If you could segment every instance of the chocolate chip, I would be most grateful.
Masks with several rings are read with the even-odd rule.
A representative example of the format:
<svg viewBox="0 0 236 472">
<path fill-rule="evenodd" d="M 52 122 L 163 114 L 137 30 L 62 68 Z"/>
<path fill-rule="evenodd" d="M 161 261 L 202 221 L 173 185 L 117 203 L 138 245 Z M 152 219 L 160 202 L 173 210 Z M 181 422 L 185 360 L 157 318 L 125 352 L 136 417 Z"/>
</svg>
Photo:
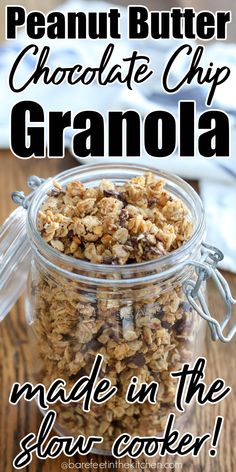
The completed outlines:
<svg viewBox="0 0 236 472">
<path fill-rule="evenodd" d="M 69 230 L 68 234 L 67 235 L 67 239 L 71 241 L 73 240 L 74 234 L 73 230 Z"/>
<path fill-rule="evenodd" d="M 130 238 L 130 242 L 132 245 L 132 246 L 136 247 L 137 246 L 139 242 L 137 238 L 138 237 L 134 237 L 134 236 Z"/>
<path fill-rule="evenodd" d="M 103 263 L 106 264 L 111 265 L 113 261 L 113 260 L 112 256 L 103 256 Z"/>
<path fill-rule="evenodd" d="M 127 363 L 130 364 L 134 364 L 139 367 L 140 367 L 144 366 L 146 362 L 144 354 L 140 352 L 141 353 L 136 353 L 136 354 L 128 358 L 127 359 Z"/>
<path fill-rule="evenodd" d="M 112 425 L 114 428 L 118 428 L 119 430 L 123 430 L 123 428 L 124 426 L 122 421 L 120 420 L 114 420 L 112 421 Z"/>
<path fill-rule="evenodd" d="M 168 322 L 164 320 L 161 321 L 161 326 L 166 329 L 169 330 L 170 330 L 172 326 L 171 323 Z"/>
<path fill-rule="evenodd" d="M 119 258 L 117 257 L 107 256 L 103 256 L 103 263 L 109 265 L 115 265 L 119 264 Z"/>
<path fill-rule="evenodd" d="M 154 206 L 155 205 L 157 205 L 157 199 L 156 198 L 152 198 L 148 200 L 148 207 L 150 208 Z"/>
<path fill-rule="evenodd" d="M 102 347 L 102 343 L 101 343 L 95 338 L 94 338 L 90 340 L 86 345 L 84 349 L 85 352 L 91 350 L 96 352 L 97 351 Z"/>
<path fill-rule="evenodd" d="M 192 309 L 191 305 L 187 302 L 181 302 L 179 306 L 179 308 L 180 308 L 185 312 L 191 312 L 192 310 Z"/>
<path fill-rule="evenodd" d="M 164 248 L 163 244 L 161 245 L 160 245 L 161 243 L 158 243 L 157 246 L 153 246 L 146 244 L 149 242 L 145 241 L 146 245 L 146 247 L 144 249 L 144 254 L 146 255 L 150 254 L 154 254 L 158 256 L 162 256 L 167 254 Z"/>
<path fill-rule="evenodd" d="M 126 203 L 126 197 L 125 192 L 116 192 L 112 190 L 104 190 L 103 193 L 105 197 L 112 197 L 117 199 L 125 203 Z"/>
<path fill-rule="evenodd" d="M 160 320 L 164 317 L 165 313 L 163 309 L 162 308 L 158 310 L 154 315 L 154 317 L 160 319 Z"/>
<path fill-rule="evenodd" d="M 127 202 L 127 198 L 125 192 L 120 192 L 119 195 L 119 200 L 120 200 L 124 203 L 126 204 Z"/>
<path fill-rule="evenodd" d="M 113 197 L 117 198 L 117 192 L 116 192 L 112 190 L 104 190 L 103 193 L 104 197 Z"/>
<path fill-rule="evenodd" d="M 178 334 L 182 334 L 183 330 L 184 331 L 186 324 L 185 318 L 184 320 L 183 318 L 178 320 L 177 320 L 173 326 L 173 330 Z"/>
<path fill-rule="evenodd" d="M 49 197 L 57 197 L 61 195 L 65 195 L 66 192 L 62 190 L 58 189 L 55 189 L 51 190 L 48 194 Z"/>
</svg>

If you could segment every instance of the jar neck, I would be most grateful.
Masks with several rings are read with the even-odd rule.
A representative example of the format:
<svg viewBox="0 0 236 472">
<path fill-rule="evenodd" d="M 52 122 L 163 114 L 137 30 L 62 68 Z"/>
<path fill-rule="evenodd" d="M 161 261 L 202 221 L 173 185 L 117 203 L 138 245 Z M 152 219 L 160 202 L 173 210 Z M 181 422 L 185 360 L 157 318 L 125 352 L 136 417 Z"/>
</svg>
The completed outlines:
<svg viewBox="0 0 236 472">
<path fill-rule="evenodd" d="M 114 287 L 126 288 L 130 285 L 135 286 L 164 281 L 173 277 L 173 281 L 181 276 L 180 265 L 189 260 L 199 260 L 201 249 L 201 245 L 205 231 L 205 220 L 203 208 L 200 198 L 191 186 L 178 177 L 170 175 L 148 167 L 128 164 L 115 163 L 108 166 L 101 164 L 77 167 L 69 170 L 55 177 L 44 182 L 36 192 L 28 211 L 28 231 L 30 243 L 35 257 L 39 259 L 44 266 L 66 277 L 96 286 L 104 285 L 104 280 Z M 76 180 L 81 182 L 87 187 L 97 187 L 102 179 L 107 179 L 118 185 L 122 185 L 128 180 L 144 174 L 146 172 L 152 172 L 157 178 L 165 180 L 167 190 L 172 195 L 182 200 L 188 210 L 193 226 L 193 232 L 191 238 L 182 246 L 168 255 L 155 260 L 122 266 L 118 265 L 94 264 L 67 256 L 55 250 L 43 240 L 37 228 L 37 216 L 40 208 L 47 195 L 53 188 L 53 181 L 56 180 L 63 187 Z"/>
</svg>

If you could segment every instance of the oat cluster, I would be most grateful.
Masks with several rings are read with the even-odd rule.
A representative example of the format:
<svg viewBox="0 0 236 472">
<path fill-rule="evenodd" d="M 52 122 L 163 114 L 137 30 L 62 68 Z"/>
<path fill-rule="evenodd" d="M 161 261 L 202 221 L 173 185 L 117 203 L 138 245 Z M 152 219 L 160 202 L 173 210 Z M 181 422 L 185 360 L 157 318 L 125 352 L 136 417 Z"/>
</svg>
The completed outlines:
<svg viewBox="0 0 236 472">
<path fill-rule="evenodd" d="M 154 259 L 167 254 L 176 249 L 190 238 L 191 230 L 191 223 L 188 218 L 188 212 L 182 201 L 172 196 L 165 188 L 165 181 L 157 180 L 153 174 L 148 173 L 127 182 L 122 186 L 117 186 L 109 180 L 102 180 L 98 188 L 86 188 L 79 182 L 71 182 L 64 190 L 55 182 L 56 188 L 49 195 L 39 212 L 38 227 L 44 240 L 57 250 L 75 258 L 81 259 L 100 264 L 126 264 Z"/>
<path fill-rule="evenodd" d="M 201 327 L 201 320 L 186 301 L 181 282 L 171 280 L 140 287 L 138 291 L 133 287 L 120 291 L 113 286 L 111 279 L 102 287 L 85 287 L 55 271 L 46 273 L 36 264 L 32 267 L 31 298 L 29 305 L 32 311 L 32 333 L 34 345 L 39 354 L 39 362 L 33 362 L 34 379 L 47 387 L 57 378 L 62 378 L 66 381 L 68 389 L 82 376 L 90 373 L 96 354 L 101 353 L 104 358 L 102 376 L 110 379 L 118 388 L 118 393 L 104 405 L 92 405 L 90 413 L 83 413 L 80 403 L 67 405 L 59 404 L 55 406 L 58 413 L 58 423 L 60 430 L 67 435 L 100 435 L 105 439 L 101 449 L 109 451 L 115 439 L 122 433 L 128 433 L 133 436 L 152 436 L 163 431 L 169 412 L 175 411 L 174 404 L 176 385 L 174 379 L 169 375 L 171 371 L 180 369 L 183 363 L 191 361 Z M 165 189 L 165 182 L 156 179 L 152 174 L 147 174 L 117 187 L 109 181 L 102 181 L 99 187 L 87 189 L 78 182 L 69 184 L 65 190 L 57 185 L 45 201 L 39 215 L 39 229 L 44 239 L 56 249 L 71 256 L 98 263 L 116 263 L 123 264 L 153 259 L 171 252 L 182 244 L 191 236 L 191 226 L 186 209 L 181 201 L 171 196 Z M 126 390 L 133 376 L 137 376 L 140 382 L 158 382 L 160 386 L 156 404 L 144 403 L 128 404 L 125 400 Z"/>
</svg>

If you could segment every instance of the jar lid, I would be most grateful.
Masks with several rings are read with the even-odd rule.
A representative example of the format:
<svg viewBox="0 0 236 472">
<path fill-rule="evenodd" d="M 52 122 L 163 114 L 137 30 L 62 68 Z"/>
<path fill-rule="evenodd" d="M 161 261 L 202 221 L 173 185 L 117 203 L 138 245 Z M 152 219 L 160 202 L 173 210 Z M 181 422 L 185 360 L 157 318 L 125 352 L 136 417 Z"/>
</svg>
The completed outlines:
<svg viewBox="0 0 236 472">
<path fill-rule="evenodd" d="M 26 232 L 26 222 L 27 212 L 25 208 L 19 207 L 12 213 L 0 228 L 0 321 L 4 319 L 4 318 L 19 298 L 26 283 L 29 268 L 30 256 L 30 244 Z"/>
<path fill-rule="evenodd" d="M 36 176 L 31 176 L 27 181 L 28 187 L 33 190 L 26 198 L 23 192 L 14 192 L 12 195 L 12 200 L 20 206 L 10 214 L 10 215 L 0 228 L 0 321 L 2 321 L 17 301 L 25 287 L 28 275 L 31 256 L 31 249 L 26 227 L 27 213 L 28 206 L 34 195 L 35 191 L 42 183 L 44 180 Z"/>
</svg>

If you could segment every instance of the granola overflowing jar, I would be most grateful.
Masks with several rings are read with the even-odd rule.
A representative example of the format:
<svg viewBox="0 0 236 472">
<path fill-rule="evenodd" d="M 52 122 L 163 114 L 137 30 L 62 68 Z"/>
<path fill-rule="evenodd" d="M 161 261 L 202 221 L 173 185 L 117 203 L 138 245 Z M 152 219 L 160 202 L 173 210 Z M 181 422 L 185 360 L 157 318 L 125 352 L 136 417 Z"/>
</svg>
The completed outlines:
<svg viewBox="0 0 236 472">
<path fill-rule="evenodd" d="M 122 433 L 128 433 L 132 436 L 152 436 L 163 431 L 169 412 L 175 412 L 174 404 L 176 385 L 169 372 L 181 369 L 183 363 L 192 361 L 201 353 L 204 328 L 204 321 L 190 305 L 186 297 L 184 287 L 185 282 L 196 277 L 193 267 L 187 265 L 188 260 L 201 261 L 201 246 L 205 229 L 204 214 L 201 201 L 193 189 L 179 178 L 152 169 L 152 174 L 157 181 L 164 179 L 169 202 L 181 201 L 186 211 L 185 228 L 191 228 L 191 234 L 181 242 L 182 226 L 174 249 L 170 252 L 165 250 L 164 239 L 158 240 L 157 249 L 146 261 L 139 255 L 140 261 L 120 263 L 125 254 L 119 251 L 114 260 L 105 259 L 100 264 L 99 250 L 88 260 L 83 260 L 80 249 L 79 258 L 62 251 L 62 245 L 71 228 L 61 238 L 44 237 L 50 221 L 39 223 L 39 215 L 43 215 L 48 196 L 53 200 L 73 182 L 80 182 L 93 195 L 95 189 L 105 183 L 111 188 L 102 188 L 104 198 L 114 198 L 115 189 L 121 189 L 132 179 L 136 179 L 151 171 L 143 166 L 114 164 L 109 166 L 101 165 L 85 166 L 70 170 L 56 177 L 56 189 L 51 178 L 43 183 L 37 191 L 28 210 L 28 235 L 32 251 L 31 264 L 26 301 L 26 313 L 33 353 L 32 372 L 34 383 L 42 382 L 47 388 L 57 378 L 64 379 L 69 390 L 79 378 L 90 373 L 96 354 L 102 354 L 103 360 L 101 375 L 111 380 L 112 384 L 118 387 L 118 392 L 104 405 L 92 404 L 90 412 L 83 412 L 80 402 L 67 405 L 59 403 L 54 407 L 57 412 L 57 430 L 64 435 L 102 436 L 104 440 L 100 453 L 109 453 L 115 439 Z M 155 381 L 159 383 L 159 390 L 156 404 L 144 403 L 129 404 L 125 400 L 128 385 L 135 375 L 140 381 L 148 383 Z M 126 250 L 128 243 L 138 253 L 139 241 L 127 238 L 122 247 Z M 121 211 L 126 209 L 128 202 L 116 195 Z M 76 242 L 74 249 L 78 250 L 79 242 L 70 232 L 71 244 Z M 143 241 L 140 252 L 148 254 Z M 93 248 L 98 248 L 94 242 L 89 241 Z M 122 228 L 128 227 L 123 220 Z M 172 216 L 178 223 L 178 211 L 176 217 Z M 155 205 L 154 199 L 149 206 Z"/>
</svg>

